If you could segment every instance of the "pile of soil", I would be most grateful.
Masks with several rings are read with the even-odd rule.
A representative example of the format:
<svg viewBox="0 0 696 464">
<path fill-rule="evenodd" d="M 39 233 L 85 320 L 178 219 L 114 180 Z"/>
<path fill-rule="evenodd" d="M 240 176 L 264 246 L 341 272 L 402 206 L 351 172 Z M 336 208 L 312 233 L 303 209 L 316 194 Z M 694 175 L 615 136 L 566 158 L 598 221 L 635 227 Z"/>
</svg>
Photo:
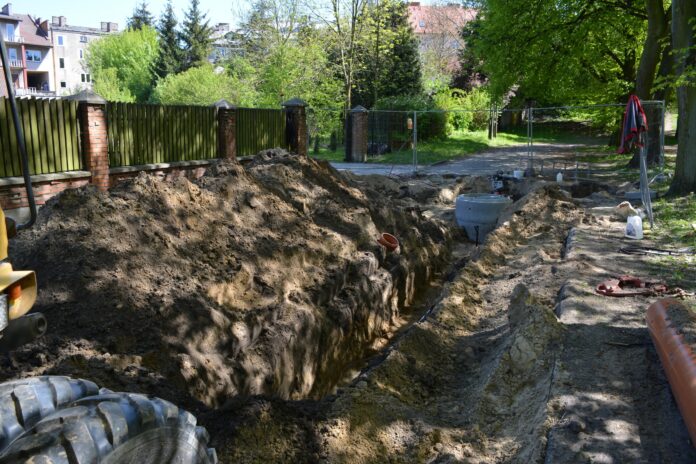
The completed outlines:
<svg viewBox="0 0 696 464">
<path fill-rule="evenodd" d="M 22 233 L 12 244 L 11 257 L 16 268 L 36 270 L 40 289 L 35 310 L 45 313 L 50 329 L 44 338 L 15 352 L 0 365 L 1 380 L 24 376 L 56 373 L 88 378 L 108 388 L 155 394 L 188 407 L 220 407 L 235 396 L 261 394 L 294 399 L 320 396 L 331 389 L 347 363 L 362 358 L 375 338 L 388 336 L 399 324 L 400 311 L 409 305 L 447 261 L 451 242 L 449 228 L 437 219 L 425 217 L 417 206 L 358 186 L 326 164 L 278 150 L 262 152 L 246 167 L 231 161 L 218 162 L 200 179 L 169 182 L 143 174 L 103 194 L 89 188 L 69 190 L 49 201 L 42 209 L 36 226 Z M 374 240 L 382 232 L 390 232 L 400 239 L 400 253 L 389 253 Z"/>
</svg>

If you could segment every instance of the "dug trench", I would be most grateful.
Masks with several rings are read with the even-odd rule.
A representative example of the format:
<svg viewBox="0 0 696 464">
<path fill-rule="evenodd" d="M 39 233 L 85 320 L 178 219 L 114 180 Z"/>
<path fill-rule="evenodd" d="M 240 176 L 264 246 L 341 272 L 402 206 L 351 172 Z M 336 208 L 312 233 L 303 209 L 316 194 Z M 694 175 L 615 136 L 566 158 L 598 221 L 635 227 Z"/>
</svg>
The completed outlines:
<svg viewBox="0 0 696 464">
<path fill-rule="evenodd" d="M 0 360 L 1 380 L 44 374 L 61 374 L 87 378 L 114 390 L 142 392 L 166 398 L 205 418 L 239 400 L 259 395 L 287 400 L 319 398 L 334 390 L 347 371 L 380 347 L 405 324 L 451 261 L 453 238 L 459 233 L 449 222 L 423 211 L 413 196 L 425 194 L 414 187 L 411 195 L 398 188 L 385 192 L 385 182 L 360 183 L 336 172 L 328 164 L 274 150 L 261 153 L 247 167 L 233 162 L 219 162 L 199 181 L 180 179 L 170 183 L 144 174 L 103 194 L 88 188 L 67 191 L 45 204 L 35 227 L 22 233 L 12 242 L 11 255 L 15 268 L 36 270 L 40 288 L 36 309 L 46 314 L 50 329 L 48 335 Z M 384 230 L 399 235 L 400 251 L 391 254 L 374 240 Z M 476 188 L 461 180 L 445 192 L 448 201 L 458 192 Z M 425 196 L 443 191 L 431 188 Z"/>
<path fill-rule="evenodd" d="M 465 265 L 455 268 L 428 317 L 409 327 L 375 363 L 371 363 L 354 381 L 318 402 L 290 402 L 259 398 L 233 405 L 229 411 L 218 412 L 212 420 L 221 431 L 218 451 L 230 462 L 502 462 L 536 462 L 544 455 L 548 421 L 547 409 L 556 353 L 564 332 L 553 311 L 560 282 L 568 275 L 558 275 L 554 262 L 560 262 L 569 230 L 578 223 L 592 221 L 567 193 L 554 186 L 540 184 L 520 200 L 501 219 L 501 225 Z M 228 427 L 230 413 L 241 419 L 241 424 Z"/>
</svg>

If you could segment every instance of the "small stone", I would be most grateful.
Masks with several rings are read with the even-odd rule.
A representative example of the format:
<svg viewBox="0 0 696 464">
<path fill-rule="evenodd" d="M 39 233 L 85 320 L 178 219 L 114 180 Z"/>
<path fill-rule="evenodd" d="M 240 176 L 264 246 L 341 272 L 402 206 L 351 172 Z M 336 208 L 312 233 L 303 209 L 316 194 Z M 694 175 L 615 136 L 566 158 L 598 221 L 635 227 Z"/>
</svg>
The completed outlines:
<svg viewBox="0 0 696 464">
<path fill-rule="evenodd" d="M 357 382 L 356 387 L 359 389 L 363 389 L 367 387 L 367 382 L 363 380 Z"/>
</svg>

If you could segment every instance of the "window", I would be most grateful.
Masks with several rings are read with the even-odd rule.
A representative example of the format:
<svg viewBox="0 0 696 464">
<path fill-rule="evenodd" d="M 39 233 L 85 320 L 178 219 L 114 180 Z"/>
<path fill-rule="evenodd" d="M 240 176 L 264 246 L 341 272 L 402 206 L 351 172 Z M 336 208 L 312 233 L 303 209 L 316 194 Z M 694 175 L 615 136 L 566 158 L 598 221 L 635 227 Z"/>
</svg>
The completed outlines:
<svg viewBox="0 0 696 464">
<path fill-rule="evenodd" d="M 65 67 L 64 58 L 59 58 L 59 68 L 64 69 Z"/>
<path fill-rule="evenodd" d="M 60 83 L 60 87 L 62 88 L 66 88 L 67 86 L 66 82 L 65 81 L 61 81 Z"/>
<path fill-rule="evenodd" d="M 18 61 L 18 56 L 17 49 L 12 48 L 8 48 L 9 57 L 10 61 Z"/>
<path fill-rule="evenodd" d="M 15 29 L 15 28 L 14 24 L 6 24 L 6 35 L 8 40 L 14 41 Z"/>
<path fill-rule="evenodd" d="M 91 78 L 90 74 L 81 73 L 81 82 L 86 83 L 87 83 L 91 82 Z"/>
<path fill-rule="evenodd" d="M 84 36 L 80 36 L 80 42 L 83 43 L 87 43 L 88 39 L 87 40 L 87 36 L 82 35 Z"/>
<path fill-rule="evenodd" d="M 424 28 L 425 28 L 426 24 L 424 20 L 420 20 L 419 23 L 419 27 Z"/>
<path fill-rule="evenodd" d="M 79 49 L 79 58 L 82 59 L 83 57 L 83 50 L 81 49 Z"/>
<path fill-rule="evenodd" d="M 41 51 L 37 50 L 26 50 L 26 60 L 29 61 L 37 62 L 41 62 L 42 58 L 42 56 Z"/>
<path fill-rule="evenodd" d="M 63 46 L 64 44 L 64 40 L 63 36 L 58 36 L 57 38 L 58 44 L 59 46 Z"/>
</svg>

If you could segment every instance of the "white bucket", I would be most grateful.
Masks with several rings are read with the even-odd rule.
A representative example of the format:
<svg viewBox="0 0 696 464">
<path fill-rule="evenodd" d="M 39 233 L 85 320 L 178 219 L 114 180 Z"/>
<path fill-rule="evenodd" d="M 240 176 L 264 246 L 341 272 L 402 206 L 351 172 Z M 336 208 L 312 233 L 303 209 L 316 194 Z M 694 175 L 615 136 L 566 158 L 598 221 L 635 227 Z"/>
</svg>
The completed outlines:
<svg viewBox="0 0 696 464">
<path fill-rule="evenodd" d="M 625 232 L 625 237 L 638 240 L 643 239 L 643 234 L 642 221 L 641 216 L 635 215 L 627 217 L 627 220 Z"/>
</svg>

